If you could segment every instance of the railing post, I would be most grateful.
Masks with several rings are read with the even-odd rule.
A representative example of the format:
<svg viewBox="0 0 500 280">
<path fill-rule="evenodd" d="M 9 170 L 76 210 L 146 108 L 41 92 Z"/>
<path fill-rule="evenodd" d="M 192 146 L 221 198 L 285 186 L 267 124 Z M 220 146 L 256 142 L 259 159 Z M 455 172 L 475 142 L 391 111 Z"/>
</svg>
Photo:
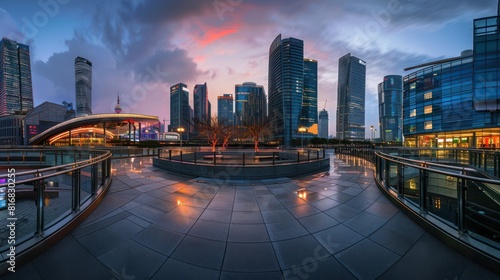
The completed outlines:
<svg viewBox="0 0 500 280">
<path fill-rule="evenodd" d="M 390 188 L 389 175 L 389 170 L 390 164 L 389 160 L 386 159 L 385 162 L 385 171 L 384 169 L 385 173 L 384 176 L 385 188 L 388 189 Z"/>
<path fill-rule="evenodd" d="M 196 164 L 196 161 L 197 153 L 195 150 L 194 155 L 194 164 Z"/>
<path fill-rule="evenodd" d="M 493 175 L 498 177 L 498 153 L 496 152 L 495 151 L 493 160 L 494 162 L 494 171 Z"/>
<path fill-rule="evenodd" d="M 180 154 L 180 162 L 184 161 L 183 160 L 183 153 L 181 149 Z"/>
<path fill-rule="evenodd" d="M 215 166 L 216 164 L 216 151 L 213 151 L 213 162 Z"/>
<path fill-rule="evenodd" d="M 460 236 L 466 232 L 465 223 L 465 200 L 467 187 L 465 186 L 466 180 L 463 178 L 458 178 L 457 183 L 457 188 L 458 192 L 457 196 L 458 208 L 457 210 L 458 218 L 457 224 L 458 228 L 458 232 Z M 463 172 L 460 173 L 463 174 Z"/>
<path fill-rule="evenodd" d="M 323 158 L 326 158 L 326 152 L 324 148 L 323 151 Z"/>
<path fill-rule="evenodd" d="M 98 173 L 97 167 L 98 167 L 97 163 L 93 163 L 91 166 L 91 194 L 94 195 L 97 193 L 97 189 Z"/>
<path fill-rule="evenodd" d="M 400 197 L 404 196 L 404 167 L 402 164 L 398 164 L 397 166 L 398 180 L 397 188 L 398 194 Z"/>
<path fill-rule="evenodd" d="M 310 150 L 308 150 L 308 161 L 310 161 Z"/>
<path fill-rule="evenodd" d="M 81 171 L 82 170 L 78 169 L 73 171 L 72 176 L 72 186 L 73 184 L 72 191 L 72 210 L 75 211 L 79 210 L 80 204 L 80 192 L 81 184 L 80 177 Z"/>
<path fill-rule="evenodd" d="M 244 166 L 245 166 L 245 162 L 246 154 L 247 153 L 243 152 L 243 158 L 242 156 L 243 163 L 242 161 L 243 165 Z"/>
<path fill-rule="evenodd" d="M 172 150 L 169 150 L 169 158 L 170 162 L 172 160 L 171 156 L 172 158 Z"/>
<path fill-rule="evenodd" d="M 487 162 L 488 154 L 485 152 L 483 152 L 483 170 L 486 171 L 487 171 Z"/>
<path fill-rule="evenodd" d="M 44 213 L 45 191 L 45 184 L 43 180 L 44 179 L 41 179 L 34 182 L 34 195 L 35 203 L 37 207 L 36 235 L 43 235 L 44 231 Z M 40 177 L 43 175 L 37 172 L 36 177 Z"/>
<path fill-rule="evenodd" d="M 105 160 L 101 162 L 101 186 L 104 186 L 106 181 L 106 178 L 105 174 L 107 173 L 106 169 L 107 167 L 106 160 Z"/>
<path fill-rule="evenodd" d="M 422 214 L 427 212 L 427 202 L 426 198 L 428 181 L 428 171 L 426 170 L 420 169 L 420 184 L 419 182 L 420 187 L 419 192 L 420 210 Z M 425 168 L 426 167 L 428 167 L 424 164 L 420 165 Z"/>
<path fill-rule="evenodd" d="M 300 153 L 298 150 L 297 155 L 297 162 L 300 163 Z"/>
<path fill-rule="evenodd" d="M 272 164 L 274 167 L 275 163 L 275 152 L 272 152 Z"/>
</svg>

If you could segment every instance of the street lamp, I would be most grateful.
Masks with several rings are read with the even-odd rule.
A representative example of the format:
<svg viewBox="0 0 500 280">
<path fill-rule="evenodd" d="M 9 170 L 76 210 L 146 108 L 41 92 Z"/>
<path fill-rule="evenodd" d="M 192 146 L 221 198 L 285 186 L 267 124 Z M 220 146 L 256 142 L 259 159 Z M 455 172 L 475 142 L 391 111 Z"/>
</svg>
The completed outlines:
<svg viewBox="0 0 500 280">
<path fill-rule="evenodd" d="M 373 140 L 374 136 L 373 138 L 374 132 L 374 126 L 372 125 L 370 126 L 371 132 L 371 138 L 372 142 Z"/>
<path fill-rule="evenodd" d="M 303 133 L 307 131 L 306 127 L 299 127 L 298 130 L 301 134 L 301 147 L 303 150 Z"/>
<path fill-rule="evenodd" d="M 180 147 L 182 147 L 182 133 L 186 130 L 182 127 L 178 127 L 180 128 L 177 128 L 177 132 L 181 133 L 180 134 Z"/>
</svg>

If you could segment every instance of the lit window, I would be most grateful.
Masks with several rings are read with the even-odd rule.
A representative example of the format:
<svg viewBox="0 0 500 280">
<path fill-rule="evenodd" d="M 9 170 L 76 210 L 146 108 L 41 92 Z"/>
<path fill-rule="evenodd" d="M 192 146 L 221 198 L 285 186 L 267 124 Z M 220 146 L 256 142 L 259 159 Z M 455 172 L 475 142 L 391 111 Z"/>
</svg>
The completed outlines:
<svg viewBox="0 0 500 280">
<path fill-rule="evenodd" d="M 428 99 L 432 99 L 432 92 L 428 92 L 424 94 L 424 99 L 427 100 Z"/>
<path fill-rule="evenodd" d="M 415 117 L 416 115 L 416 109 L 412 109 L 410 112 L 410 117 Z"/>
<path fill-rule="evenodd" d="M 432 121 L 427 121 L 425 122 L 424 123 L 424 129 L 427 130 L 431 130 L 432 128 Z"/>
<path fill-rule="evenodd" d="M 416 83 L 415 82 L 410 84 L 410 89 L 415 89 L 416 87 Z"/>
<path fill-rule="evenodd" d="M 432 113 L 432 105 L 427 105 L 429 106 L 425 106 L 424 109 L 424 114 L 428 114 Z"/>
</svg>

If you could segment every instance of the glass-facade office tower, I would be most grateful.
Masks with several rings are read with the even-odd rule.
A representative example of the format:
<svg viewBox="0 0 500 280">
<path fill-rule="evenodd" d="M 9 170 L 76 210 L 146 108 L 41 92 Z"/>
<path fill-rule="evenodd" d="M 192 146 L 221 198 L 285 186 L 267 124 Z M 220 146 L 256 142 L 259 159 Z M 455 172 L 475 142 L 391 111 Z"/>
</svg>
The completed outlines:
<svg viewBox="0 0 500 280">
<path fill-rule="evenodd" d="M 170 87 L 170 120 L 169 131 L 173 132 L 177 132 L 177 128 L 183 128 L 185 132 L 181 134 L 183 139 L 187 139 L 189 134 L 190 128 L 189 122 L 191 113 L 191 109 L 189 105 L 189 91 L 186 85 L 182 83 L 180 83 Z"/>
<path fill-rule="evenodd" d="M 33 108 L 33 99 L 32 82 L 29 46 L 21 44 L 7 38 L 3 38 L 0 42 L 0 116 L 14 115 L 19 113 L 24 114 Z"/>
<path fill-rule="evenodd" d="M 402 76 L 398 75 L 389 75 L 384 77 L 383 82 L 378 85 L 379 114 L 380 136 L 381 141 L 386 142 L 402 142 L 402 95 L 403 89 Z"/>
<path fill-rule="evenodd" d="M 233 125 L 233 116 L 234 118 L 233 111 L 233 107 L 234 99 L 232 94 L 223 94 L 222 96 L 218 96 L 218 120 L 219 124 L 224 123 L 225 123 L 229 125 Z"/>
<path fill-rule="evenodd" d="M 329 118 L 328 113 L 324 108 L 323 110 L 319 112 L 319 132 L 318 137 L 321 138 L 328 138 L 328 132 Z"/>
<path fill-rule="evenodd" d="M 318 101 L 317 97 L 318 93 L 317 91 L 318 87 L 318 62 L 315 60 L 305 58 L 304 61 L 304 86 L 302 104 L 302 111 L 301 115 L 300 126 L 304 127 L 308 130 L 306 135 L 313 136 L 318 136 Z"/>
<path fill-rule="evenodd" d="M 246 82 L 242 84 L 235 85 L 235 125 L 238 126 L 251 125 L 255 124 L 260 125 L 265 122 L 267 115 L 267 101 L 264 87 L 252 82 Z"/>
<path fill-rule="evenodd" d="M 303 41 L 298 39 L 292 38 L 281 39 L 281 34 L 279 34 L 272 43 L 269 50 L 268 86 L 269 104 L 269 112 L 270 124 L 274 139 L 286 146 L 290 146 L 293 138 L 299 139 L 302 136 L 298 130 L 302 109 L 302 98 L 304 86 L 304 62 Z"/>
<path fill-rule="evenodd" d="M 193 103 L 194 107 L 193 108 L 194 118 L 200 121 L 203 120 L 208 120 L 210 117 L 210 110 L 209 105 L 207 83 L 203 83 L 205 84 L 199 84 L 195 85 L 193 93 Z"/>
<path fill-rule="evenodd" d="M 474 51 L 463 51 L 462 56 L 428 63 L 408 68 L 406 70 L 414 69 L 418 70 L 404 77 L 403 82 L 403 118 L 405 141 L 405 146 L 430 147 L 461 147 L 484 148 L 500 148 L 500 94 L 499 89 L 500 75 L 500 41 L 499 16 L 474 19 Z"/>
<path fill-rule="evenodd" d="M 75 60 L 75 71 L 76 105 L 76 117 L 91 115 L 92 113 L 92 63 L 88 60 L 78 56 Z"/>
<path fill-rule="evenodd" d="M 358 58 L 353 56 L 349 53 L 339 59 L 337 102 L 337 113 L 336 138 L 343 140 L 365 140 L 365 89 L 366 67 L 366 62 Z"/>
</svg>

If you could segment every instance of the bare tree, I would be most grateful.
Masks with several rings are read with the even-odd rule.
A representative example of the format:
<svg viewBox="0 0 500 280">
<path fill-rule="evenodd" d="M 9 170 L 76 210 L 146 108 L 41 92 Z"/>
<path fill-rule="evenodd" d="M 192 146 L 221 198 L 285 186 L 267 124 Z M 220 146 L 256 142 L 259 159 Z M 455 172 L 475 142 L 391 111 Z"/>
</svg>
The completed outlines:
<svg viewBox="0 0 500 280">
<path fill-rule="evenodd" d="M 269 131 L 269 128 L 270 124 L 269 120 L 266 120 L 261 123 L 244 123 L 243 126 L 245 127 L 252 138 L 254 144 L 254 148 L 255 152 L 258 152 L 259 150 L 258 144 L 261 137 L 264 133 Z"/>
<path fill-rule="evenodd" d="M 227 128 L 228 127 L 227 122 L 219 122 L 217 116 L 212 116 L 211 118 L 203 119 L 193 119 L 193 127 L 202 135 L 206 136 L 209 143 L 212 149 L 212 151 L 216 151 L 216 147 L 221 139 L 222 135 Z"/>
</svg>

